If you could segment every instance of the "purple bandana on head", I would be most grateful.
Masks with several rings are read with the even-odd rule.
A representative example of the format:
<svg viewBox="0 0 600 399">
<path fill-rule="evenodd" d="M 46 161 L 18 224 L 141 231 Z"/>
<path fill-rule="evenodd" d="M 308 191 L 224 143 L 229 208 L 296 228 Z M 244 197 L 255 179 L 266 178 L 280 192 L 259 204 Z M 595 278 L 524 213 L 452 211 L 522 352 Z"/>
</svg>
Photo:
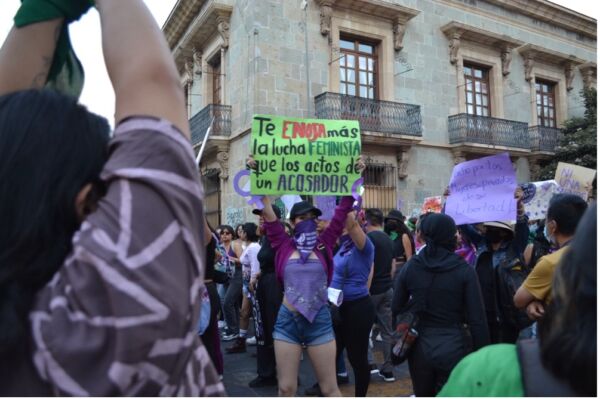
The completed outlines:
<svg viewBox="0 0 600 399">
<path fill-rule="evenodd" d="M 316 244 L 317 240 L 317 222 L 313 219 L 309 219 L 301 222 L 296 225 L 294 229 L 294 240 L 296 245 L 296 249 L 299 251 L 300 255 L 301 262 L 304 264 L 312 252 Z"/>
</svg>

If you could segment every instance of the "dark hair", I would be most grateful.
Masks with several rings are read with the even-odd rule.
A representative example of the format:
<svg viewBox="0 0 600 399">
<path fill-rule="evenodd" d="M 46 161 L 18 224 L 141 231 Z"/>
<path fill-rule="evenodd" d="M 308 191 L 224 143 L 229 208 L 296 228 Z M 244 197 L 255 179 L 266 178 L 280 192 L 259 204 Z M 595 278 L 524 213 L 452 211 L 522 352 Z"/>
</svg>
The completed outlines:
<svg viewBox="0 0 600 399">
<path fill-rule="evenodd" d="M 257 230 L 258 226 L 254 223 L 250 222 L 248 222 L 242 225 L 242 229 L 246 236 L 247 241 L 252 242 L 257 242 L 258 240 Z"/>
<path fill-rule="evenodd" d="M 596 283 L 597 273 L 597 255 L 596 244 L 597 232 L 596 205 L 593 205 L 586 213 L 572 243 L 568 248 L 555 271 L 552 289 L 552 301 L 547 308 L 544 316 L 538 323 L 540 349 L 543 365 L 557 377 L 567 381 L 580 396 L 596 396 L 596 380 L 597 366 L 596 362 L 597 346 L 597 287 Z"/>
<path fill-rule="evenodd" d="M 224 230 L 226 230 L 231 233 L 232 237 L 232 239 L 235 239 L 236 234 L 235 233 L 233 227 L 229 225 L 221 225 L 217 228 L 222 232 Z"/>
<path fill-rule="evenodd" d="M 23 342 L 28 330 L 27 315 L 32 305 L 34 296 L 53 276 L 63 263 L 72 248 L 71 239 L 81 223 L 75 208 L 75 200 L 81 189 L 88 183 L 93 183 L 92 196 L 103 195 L 99 176 L 108 156 L 109 125 L 105 119 L 88 111 L 73 98 L 48 90 L 28 90 L 13 93 L 0 97 L 0 219 L 2 223 L 0 230 L 0 337 L 0 354 Z"/>
<path fill-rule="evenodd" d="M 587 209 L 587 202 L 578 196 L 573 194 L 560 193 L 562 194 L 555 194 L 550 201 L 547 213 L 547 220 L 552 220 L 556 221 L 558 231 L 562 234 L 569 236 L 573 235 L 581 218 Z"/>
<path fill-rule="evenodd" d="M 239 239 L 240 237 L 238 236 L 238 232 L 240 228 L 243 228 L 243 222 L 242 224 L 238 224 L 235 228 L 233 236 L 234 239 Z"/>
<path fill-rule="evenodd" d="M 365 210 L 365 218 L 370 225 L 375 226 L 379 226 L 383 225 L 384 221 L 384 217 L 383 213 L 380 209 L 376 208 L 369 208 Z"/>
</svg>

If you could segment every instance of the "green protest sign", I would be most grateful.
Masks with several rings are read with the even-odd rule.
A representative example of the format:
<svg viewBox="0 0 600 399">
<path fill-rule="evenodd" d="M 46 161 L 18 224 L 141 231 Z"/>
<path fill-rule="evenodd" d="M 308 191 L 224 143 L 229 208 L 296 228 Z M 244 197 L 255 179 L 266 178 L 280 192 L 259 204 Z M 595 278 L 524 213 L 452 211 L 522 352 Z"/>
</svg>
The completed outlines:
<svg viewBox="0 0 600 399">
<path fill-rule="evenodd" d="M 268 115 L 254 115 L 251 134 L 251 152 L 257 164 L 257 168 L 251 175 L 251 193 L 255 195 L 289 194 L 310 195 L 351 195 L 353 183 L 361 177 L 354 166 L 361 153 L 360 130 L 358 121 L 340 120 L 303 119 Z"/>
</svg>

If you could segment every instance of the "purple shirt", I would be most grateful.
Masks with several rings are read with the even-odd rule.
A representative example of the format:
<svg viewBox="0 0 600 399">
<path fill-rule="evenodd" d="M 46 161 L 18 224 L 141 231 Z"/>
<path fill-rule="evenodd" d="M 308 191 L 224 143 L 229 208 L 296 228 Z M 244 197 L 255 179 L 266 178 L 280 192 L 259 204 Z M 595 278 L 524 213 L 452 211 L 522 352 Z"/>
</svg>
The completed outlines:
<svg viewBox="0 0 600 399">
<path fill-rule="evenodd" d="M 321 265 L 321 260 L 312 258 L 314 259 L 308 259 L 305 263 L 301 263 L 300 259 L 292 259 L 288 260 L 285 270 L 284 277 L 284 289 L 285 295 L 289 303 L 295 307 L 308 321 L 312 323 L 319 310 L 327 303 L 327 276 Z"/>
<path fill-rule="evenodd" d="M 374 245 L 367 236 L 363 249 L 359 250 L 355 245 L 350 252 L 346 254 L 341 254 L 339 250 L 334 259 L 334 274 L 331 287 L 341 289 L 343 284 L 343 300 L 354 300 L 362 298 L 370 294 L 367 287 L 368 279 L 374 259 Z"/>
<path fill-rule="evenodd" d="M 317 256 L 327 274 L 327 283 L 331 282 L 333 270 L 333 261 L 328 262 L 323 256 L 321 252 L 318 248 L 323 247 L 327 254 L 329 260 L 333 259 L 332 252 L 337 241 L 343 230 L 347 214 L 351 211 L 354 200 L 353 196 L 344 196 L 336 208 L 335 213 L 328 227 L 321 233 L 317 239 L 317 243 L 313 251 Z M 264 225 L 268 238 L 275 253 L 275 265 L 276 275 L 280 284 L 284 285 L 284 273 L 286 265 L 291 255 L 296 249 L 295 242 L 293 238 L 287 235 L 281 223 L 277 220 L 271 222 L 265 221 Z"/>
</svg>

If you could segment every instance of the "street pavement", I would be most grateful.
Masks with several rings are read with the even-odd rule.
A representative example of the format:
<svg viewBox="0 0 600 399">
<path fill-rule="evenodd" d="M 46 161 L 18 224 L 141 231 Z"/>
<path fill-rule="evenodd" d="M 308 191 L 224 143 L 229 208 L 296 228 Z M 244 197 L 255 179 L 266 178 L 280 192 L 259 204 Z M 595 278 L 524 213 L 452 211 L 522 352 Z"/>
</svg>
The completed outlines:
<svg viewBox="0 0 600 399">
<path fill-rule="evenodd" d="M 225 354 L 225 348 L 233 343 L 233 341 L 227 342 L 221 341 L 224 360 L 224 376 L 223 380 L 228 396 L 243 397 L 266 397 L 277 396 L 277 387 L 251 388 L 247 384 L 256 377 L 256 346 L 247 346 L 247 353 L 235 354 Z M 413 393 L 407 363 L 395 367 L 394 373 L 396 378 L 396 382 L 386 382 L 376 374 L 371 376 L 371 381 L 367 396 L 377 397 L 409 396 Z M 300 368 L 299 383 L 297 396 L 304 396 L 304 390 L 312 386 L 316 380 L 307 352 L 304 350 Z M 343 396 L 354 396 L 354 390 L 352 369 L 346 357 L 346 364 L 351 383 L 339 386 Z M 382 361 L 381 343 L 375 342 L 375 348 L 374 355 L 376 363 L 380 365 Z"/>
</svg>

